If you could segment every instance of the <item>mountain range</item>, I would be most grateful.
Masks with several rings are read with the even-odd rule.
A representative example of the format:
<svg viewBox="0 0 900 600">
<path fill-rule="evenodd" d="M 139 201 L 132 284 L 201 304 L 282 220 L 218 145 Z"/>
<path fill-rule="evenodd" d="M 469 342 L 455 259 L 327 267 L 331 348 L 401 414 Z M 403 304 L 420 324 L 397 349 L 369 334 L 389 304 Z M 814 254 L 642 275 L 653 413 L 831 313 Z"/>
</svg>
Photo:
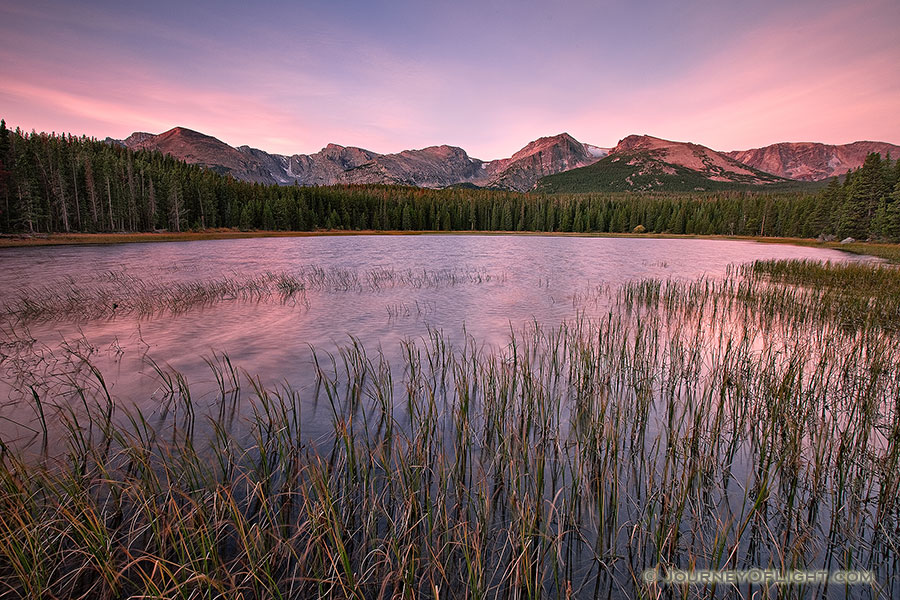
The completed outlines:
<svg viewBox="0 0 900 600">
<path fill-rule="evenodd" d="M 859 141 L 839 146 L 806 142 L 794 143 L 786 142 L 749 150 L 725 152 L 727 156 L 752 167 L 787 178 L 805 181 L 817 181 L 845 174 L 848 170 L 860 167 L 867 155 L 874 152 L 880 153 L 883 159 L 889 155 L 895 159 L 900 157 L 900 146 L 882 142 Z"/>
<path fill-rule="evenodd" d="M 380 154 L 360 148 L 329 144 L 318 153 L 287 155 L 273 154 L 246 146 L 232 147 L 216 138 L 182 127 L 177 127 L 157 135 L 137 131 L 124 140 L 106 140 L 129 148 L 160 151 L 192 164 L 197 164 L 244 181 L 285 185 L 392 184 L 439 188 L 462 184 L 527 192 L 544 176 L 592 164 L 607 154 L 609 150 L 581 143 L 566 133 L 533 141 L 507 159 L 485 161 L 470 157 L 462 148 L 444 145 L 390 154 Z"/>
<path fill-rule="evenodd" d="M 792 180 L 821 181 L 859 167 L 870 151 L 900 157 L 900 146 L 879 142 L 857 142 L 840 146 L 815 143 L 781 143 L 751 150 L 719 152 L 698 144 L 670 141 L 646 135 L 630 135 L 611 149 L 583 143 L 566 133 L 536 139 L 508 158 L 486 161 L 469 156 L 461 147 L 443 145 L 385 155 L 356 147 L 330 144 L 315 154 L 277 155 L 247 146 L 233 147 L 214 137 L 179 126 L 160 134 L 136 132 L 124 140 L 106 140 L 133 149 L 155 150 L 245 181 L 281 185 L 394 184 L 433 188 L 472 186 L 518 191 L 695 190 L 711 190 L 784 185 Z"/>
<path fill-rule="evenodd" d="M 621 140 L 608 156 L 589 166 L 562 172 L 541 179 L 537 185 L 537 191 L 548 192 L 636 191 L 703 191 L 768 186 L 791 183 L 787 179 L 753 168 L 725 155 L 698 144 L 671 141 L 645 135 L 632 135 Z"/>
</svg>

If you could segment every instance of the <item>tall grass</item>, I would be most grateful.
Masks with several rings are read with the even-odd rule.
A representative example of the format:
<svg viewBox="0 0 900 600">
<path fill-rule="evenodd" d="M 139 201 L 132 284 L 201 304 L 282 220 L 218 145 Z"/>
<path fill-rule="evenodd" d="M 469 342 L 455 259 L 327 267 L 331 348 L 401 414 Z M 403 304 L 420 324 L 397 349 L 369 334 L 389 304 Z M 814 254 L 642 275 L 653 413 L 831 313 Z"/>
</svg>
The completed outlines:
<svg viewBox="0 0 900 600">
<path fill-rule="evenodd" d="M 0 454 L 0 592 L 7 597 L 160 598 L 407 598 L 418 597 L 501 598 L 830 597 L 891 598 L 900 594 L 900 343 L 878 300 L 852 310 L 860 318 L 834 320 L 836 305 L 823 303 L 827 288 L 863 294 L 851 277 L 839 285 L 812 265 L 755 265 L 723 281 L 639 281 L 611 292 L 609 312 L 547 328 L 537 323 L 511 331 L 505 347 L 490 351 L 471 336 L 454 346 L 439 331 L 405 343 L 401 365 L 353 338 L 333 354 L 314 352 L 315 398 L 303 398 L 287 385 L 269 389 L 219 354 L 207 359 L 215 384 L 212 400 L 199 401 L 184 376 L 157 365 L 164 418 L 112 398 L 103 377 L 83 354 L 71 352 L 68 360 L 81 363 L 65 394 L 31 395 L 34 415 L 20 418 L 33 437 L 4 440 Z M 879 585 L 856 588 L 661 587 L 641 581 L 644 568 L 751 569 L 862 569 L 874 571 Z M 326 406 L 327 435 L 310 435 L 304 405 Z"/>
<path fill-rule="evenodd" d="M 45 286 L 28 287 L 11 296 L 0 308 L 0 317 L 23 324 L 50 319 L 70 319 L 87 320 L 112 317 L 120 315 L 154 316 L 176 314 L 202 306 L 224 301 L 259 301 L 277 299 L 309 307 L 309 291 L 343 292 L 373 292 L 395 288 L 435 288 L 467 284 L 479 284 L 505 280 L 506 273 L 493 273 L 477 268 L 421 270 L 381 268 L 363 271 L 354 269 L 306 266 L 291 272 L 268 272 L 261 274 L 235 274 L 216 278 L 184 281 L 152 282 L 123 271 L 108 271 L 90 281 L 76 281 L 72 279 Z"/>
</svg>

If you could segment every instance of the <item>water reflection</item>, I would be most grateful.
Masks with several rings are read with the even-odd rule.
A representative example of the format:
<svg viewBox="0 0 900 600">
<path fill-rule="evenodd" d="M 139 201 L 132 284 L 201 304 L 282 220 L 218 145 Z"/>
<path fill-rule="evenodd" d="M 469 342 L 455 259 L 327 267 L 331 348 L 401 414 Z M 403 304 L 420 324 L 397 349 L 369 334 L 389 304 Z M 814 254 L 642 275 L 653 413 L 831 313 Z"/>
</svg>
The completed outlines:
<svg viewBox="0 0 900 600">
<path fill-rule="evenodd" d="M 730 548 L 737 568 L 772 565 L 789 551 L 798 564 L 822 564 L 823 556 L 851 551 L 879 565 L 881 577 L 894 574 L 879 557 L 872 499 L 855 499 L 853 541 L 845 543 L 844 504 L 824 493 L 841 481 L 844 466 L 862 464 L 848 489 L 871 480 L 868 460 L 887 446 L 874 432 L 886 428 L 893 416 L 873 410 L 864 421 L 844 419 L 838 402 L 868 387 L 866 378 L 841 380 L 842 361 L 811 387 L 798 374 L 817 359 L 809 323 L 775 330 L 776 319 L 744 320 L 748 314 L 724 308 L 728 294 L 676 292 L 679 298 L 723 302 L 717 314 L 692 306 L 661 309 L 650 287 L 644 301 L 616 305 L 615 317 L 605 318 L 622 283 L 647 277 L 692 281 L 701 276 L 724 277 L 727 264 L 765 258 L 848 258 L 832 251 L 737 242 L 529 237 L 424 236 L 420 237 L 296 238 L 134 246 L 32 250 L 4 254 L 3 306 L 17 306 L 16 276 L 43 287 L 32 296 L 55 292 L 55 318 L 4 323 L 4 440 L 41 442 L 32 393 L 60 410 L 81 400 L 72 383 L 91 387 L 90 398 L 104 399 L 104 384 L 118 403 L 133 402 L 160 432 L 173 428 L 198 441 L 217 442 L 209 417 L 248 449 L 248 462 L 260 457 L 262 442 L 231 424 L 241 421 L 261 439 L 283 432 L 281 417 L 253 420 L 254 411 L 278 404 L 253 388 L 251 376 L 264 387 L 296 390 L 287 403 L 298 411 L 303 435 L 290 433 L 278 442 L 286 461 L 299 448 L 319 447 L 334 463 L 342 513 L 386 515 L 373 537 L 355 541 L 372 557 L 397 523 L 419 523 L 418 498 L 435 494 L 434 514 L 459 506 L 447 531 L 455 541 L 413 536 L 462 562 L 456 549 L 483 535 L 488 584 L 505 581 L 524 564 L 507 551 L 510 543 L 542 549 L 540 567 L 520 569 L 551 595 L 564 597 L 563 579 L 602 597 L 623 598 L 646 592 L 631 575 L 654 564 L 714 566 Z M 286 295 L 268 278 L 247 297 L 221 281 L 252 281 L 266 272 L 286 274 L 301 292 Z M 842 358 L 872 347 L 835 329 L 834 350 Z M 870 436 L 839 454 L 813 442 L 835 443 L 852 422 L 852 436 Z M 156 295 L 163 306 L 175 297 L 175 309 L 141 310 Z M 349 464 L 360 459 L 367 475 L 356 481 Z M 248 375 L 230 375 L 222 352 Z M 276 481 L 301 496 L 313 487 Z M 873 398 L 888 384 L 873 374 Z M 94 298 L 101 318 L 84 318 Z M 772 325 L 772 331 L 757 336 L 756 322 Z M 117 290 L 125 295 L 115 310 L 109 306 Z M 104 374 L 102 384 L 81 358 Z M 345 432 L 351 442 L 330 445 Z M 396 369 L 388 379 L 382 361 Z M 801 549 L 787 539 L 804 539 Z"/>
<path fill-rule="evenodd" d="M 91 358 L 107 377 L 110 389 L 118 398 L 147 402 L 155 386 L 147 358 L 177 370 L 198 386 L 212 383 L 204 358 L 216 351 L 228 354 L 234 363 L 269 384 L 285 381 L 303 392 L 310 390 L 311 347 L 330 353 L 353 336 L 369 347 L 381 348 L 388 360 L 398 362 L 402 340 L 427 336 L 429 328 L 441 331 L 453 344 L 462 344 L 464 330 L 489 349 L 506 345 L 510 332 L 533 320 L 550 327 L 581 314 L 598 315 L 605 309 L 603 302 L 587 302 L 602 285 L 613 288 L 628 280 L 647 277 L 691 279 L 704 275 L 723 276 L 728 264 L 770 258 L 815 258 L 825 260 L 867 260 L 832 250 L 731 241 L 530 236 L 459 236 L 367 236 L 245 239 L 172 243 L 28 248 L 0 250 L 0 306 L 8 307 L 30 286 L 67 294 L 72 288 L 105 286 L 111 298 L 128 280 L 162 288 L 228 278 L 238 281 L 268 273 L 321 272 L 320 285 L 313 279 L 303 303 L 282 301 L 277 294 L 261 299 L 233 299 L 225 297 L 172 314 L 164 309 L 148 316 L 101 310 L 102 318 L 84 320 L 82 311 L 28 324 L 28 334 L 51 355 L 67 340 L 82 339 L 92 349 Z M 4 395 L 13 398 L 31 393 L 18 381 L 4 377 Z M 372 273 L 392 273 L 392 281 L 371 286 Z M 433 278 L 423 283 L 420 272 Z"/>
</svg>

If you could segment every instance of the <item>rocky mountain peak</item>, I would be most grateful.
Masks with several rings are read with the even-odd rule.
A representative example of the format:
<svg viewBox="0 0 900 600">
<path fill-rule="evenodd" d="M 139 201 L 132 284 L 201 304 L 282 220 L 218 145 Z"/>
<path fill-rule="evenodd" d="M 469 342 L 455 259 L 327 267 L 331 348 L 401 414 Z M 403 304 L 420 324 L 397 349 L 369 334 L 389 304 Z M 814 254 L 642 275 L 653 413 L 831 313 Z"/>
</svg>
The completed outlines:
<svg viewBox="0 0 900 600">
<path fill-rule="evenodd" d="M 725 182 L 740 182 L 754 184 L 762 184 L 776 181 L 779 177 L 772 177 L 723 154 L 701 145 L 688 142 L 677 142 L 646 135 L 631 135 L 622 139 L 610 153 L 610 157 L 633 156 L 632 161 L 656 161 L 663 172 L 669 174 L 673 167 L 683 167 L 696 172 L 712 181 Z"/>
<path fill-rule="evenodd" d="M 126 147 L 133 147 L 149 139 L 157 137 L 156 135 L 151 133 L 143 132 L 134 132 L 125 139 L 121 141 Z"/>
<path fill-rule="evenodd" d="M 513 162 L 532 155 L 536 153 L 549 150 L 553 148 L 565 148 L 574 153 L 584 152 L 583 144 L 580 143 L 568 133 L 562 133 L 552 136 L 542 137 L 529 143 L 520 150 L 512 155 L 510 161 Z"/>
<path fill-rule="evenodd" d="M 781 143 L 757 149 L 720 153 L 698 144 L 672 141 L 648 135 L 628 135 L 612 149 L 583 144 L 566 132 L 534 139 L 508 158 L 485 162 L 472 157 L 462 148 L 446 144 L 382 155 L 362 148 L 329 143 L 315 154 L 278 155 L 245 146 L 235 148 L 216 138 L 180 125 L 160 134 L 134 132 L 124 140 L 106 140 L 129 148 L 153 150 L 248 181 L 279 184 L 328 185 L 339 183 L 396 183 L 426 187 L 441 187 L 462 183 L 519 191 L 530 191 L 542 177 L 592 165 L 602 160 L 621 161 L 625 156 L 632 182 L 651 173 L 674 175 L 678 169 L 690 169 L 697 177 L 715 182 L 761 184 L 782 181 L 779 177 L 806 180 L 816 180 L 844 173 L 860 166 L 869 152 L 900 157 L 900 146 L 879 142 L 863 141 L 837 146 L 809 142 Z"/>
<path fill-rule="evenodd" d="M 552 136 L 539 138 L 528 144 L 509 158 L 489 163 L 488 170 L 494 174 L 490 186 L 522 191 L 532 190 L 540 178 L 564 171 L 589 165 L 602 158 L 603 153 L 589 150 L 596 147 L 583 144 L 566 132 Z"/>
<path fill-rule="evenodd" d="M 632 134 L 620 140 L 610 153 L 619 153 L 654 150 L 671 147 L 682 144 L 687 145 L 693 145 L 688 143 L 674 142 L 653 136 Z"/>
<path fill-rule="evenodd" d="M 900 146 L 883 142 L 865 141 L 859 141 L 848 144 L 834 145 L 812 142 L 783 142 L 755 149 L 727 152 L 726 155 L 752 167 L 784 177 L 800 180 L 817 181 L 831 177 L 844 175 L 849 170 L 859 168 L 869 153 L 878 152 L 884 157 L 889 154 L 894 157 L 900 156 Z"/>
</svg>

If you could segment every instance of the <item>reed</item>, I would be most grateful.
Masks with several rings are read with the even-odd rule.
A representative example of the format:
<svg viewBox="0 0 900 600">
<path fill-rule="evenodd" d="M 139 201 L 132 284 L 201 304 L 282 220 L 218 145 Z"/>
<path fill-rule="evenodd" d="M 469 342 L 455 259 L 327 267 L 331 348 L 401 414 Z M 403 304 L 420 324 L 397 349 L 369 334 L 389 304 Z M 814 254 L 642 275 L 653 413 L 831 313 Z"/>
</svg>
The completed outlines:
<svg viewBox="0 0 900 600">
<path fill-rule="evenodd" d="M 325 269 L 308 265 L 293 272 L 268 272 L 261 274 L 237 274 L 211 279 L 152 283 L 126 272 L 114 271 L 101 274 L 92 281 L 77 281 L 70 279 L 50 285 L 23 288 L 0 308 L 0 316 L 16 323 L 17 327 L 37 321 L 55 319 L 73 319 L 84 321 L 125 315 L 148 316 L 173 315 L 203 306 L 226 301 L 258 301 L 277 300 L 309 308 L 311 292 L 374 292 L 396 288 L 405 289 L 437 288 L 461 285 L 475 285 L 506 281 L 506 273 L 491 273 L 483 269 L 471 268 L 420 270 L 383 268 L 364 271 L 340 268 Z M 435 309 L 426 305 L 416 305 L 416 313 L 423 314 Z M 410 307 L 396 307 L 397 314 L 410 313 Z"/>
<path fill-rule="evenodd" d="M 5 597 L 342 598 L 448 597 L 501 598 L 821 597 L 834 592 L 821 588 L 700 587 L 665 589 L 641 580 L 645 568 L 867 569 L 875 572 L 879 586 L 840 590 L 853 598 L 888 598 L 900 595 L 900 502 L 900 343 L 888 316 L 896 272 L 881 268 L 759 262 L 719 280 L 632 282 L 618 289 L 578 295 L 575 303 L 608 302 L 608 311 L 547 328 L 536 322 L 510 332 L 506 346 L 490 349 L 468 335 L 456 346 L 438 331 L 404 343 L 401 365 L 353 338 L 332 354 L 314 350 L 317 403 L 328 408 L 327 435 L 310 436 L 300 393 L 285 384 L 271 389 L 218 353 L 207 358 L 213 386 L 202 403 L 184 376 L 156 364 L 166 418 L 149 417 L 128 401 L 116 401 L 82 347 L 65 359 L 81 366 L 48 394 L 32 387 L 33 416 L 20 418 L 33 436 L 4 440 L 0 457 L 0 587 Z M 372 277 L 310 271 L 299 288 L 455 284 L 462 276 L 383 273 Z M 839 298 L 869 298 L 840 312 Z"/>
</svg>

